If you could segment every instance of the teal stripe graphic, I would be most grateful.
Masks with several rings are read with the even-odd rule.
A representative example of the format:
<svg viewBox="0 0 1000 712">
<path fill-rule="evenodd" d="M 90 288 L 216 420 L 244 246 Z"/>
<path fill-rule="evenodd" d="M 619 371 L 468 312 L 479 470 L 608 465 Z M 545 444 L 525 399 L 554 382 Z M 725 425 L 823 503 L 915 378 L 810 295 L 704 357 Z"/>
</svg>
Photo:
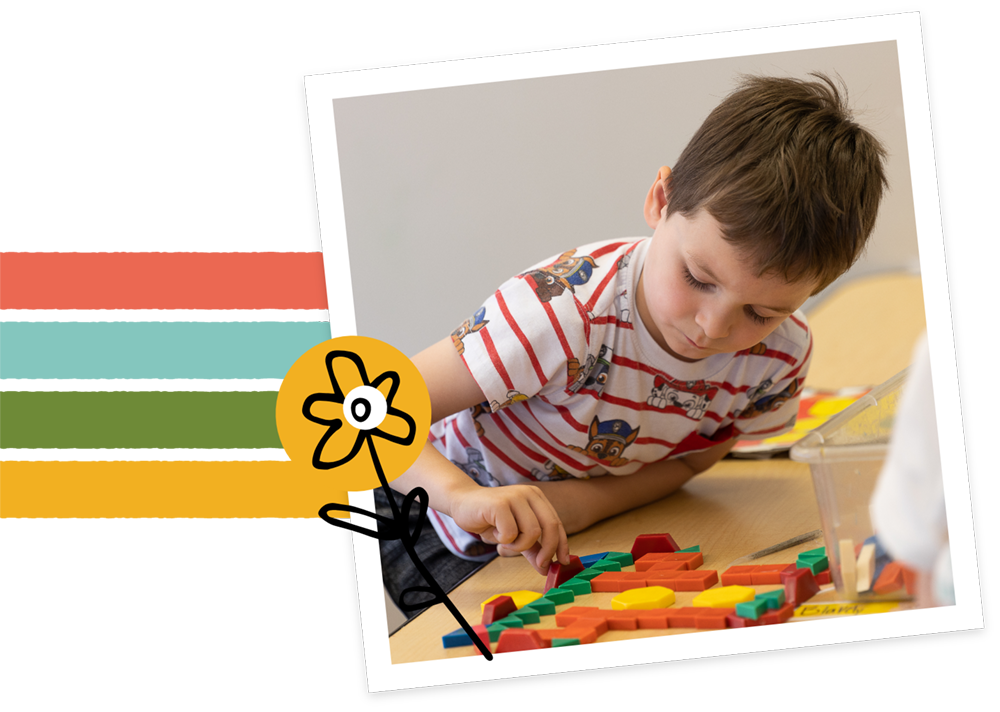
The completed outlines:
<svg viewBox="0 0 1000 712">
<path fill-rule="evenodd" d="M 3 427 L 0 448 L 244 448 L 281 448 L 275 418 L 277 392 L 2 392 L 0 397 L 3 419 Z"/>
<path fill-rule="evenodd" d="M 329 322 L 2 322 L 0 326 L 0 377 L 28 379 L 137 379 L 162 378 L 223 379 L 283 378 L 296 359 L 313 346 L 331 338 Z"/>
</svg>

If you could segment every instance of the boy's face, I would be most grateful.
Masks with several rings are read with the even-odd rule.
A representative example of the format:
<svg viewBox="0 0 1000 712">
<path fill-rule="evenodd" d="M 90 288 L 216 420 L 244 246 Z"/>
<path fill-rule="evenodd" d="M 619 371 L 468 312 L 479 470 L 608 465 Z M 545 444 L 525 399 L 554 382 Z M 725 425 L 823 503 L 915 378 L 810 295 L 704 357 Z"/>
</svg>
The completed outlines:
<svg viewBox="0 0 1000 712">
<path fill-rule="evenodd" d="M 753 346 L 773 331 L 811 295 L 816 285 L 815 281 L 789 283 L 776 276 L 757 277 L 754 270 L 722 236 L 719 224 L 707 211 L 699 210 L 690 220 L 677 212 L 665 219 L 666 209 L 663 205 L 641 273 L 636 301 L 640 318 L 661 347 L 679 360 L 693 362 L 715 354 L 736 352 Z"/>
</svg>

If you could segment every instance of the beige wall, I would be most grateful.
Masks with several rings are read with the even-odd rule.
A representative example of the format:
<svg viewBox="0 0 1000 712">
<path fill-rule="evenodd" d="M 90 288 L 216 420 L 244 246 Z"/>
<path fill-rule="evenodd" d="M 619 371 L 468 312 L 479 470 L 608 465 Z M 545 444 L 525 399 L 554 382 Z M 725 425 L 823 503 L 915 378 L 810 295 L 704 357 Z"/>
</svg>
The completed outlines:
<svg viewBox="0 0 1000 712">
<path fill-rule="evenodd" d="M 339 100 L 334 103 L 358 332 L 388 342 L 411 355 L 446 335 L 475 310 L 500 282 L 543 258 L 590 241 L 651 234 L 641 214 L 644 197 L 660 165 L 671 165 L 708 112 L 732 89 L 738 73 L 802 76 L 813 70 L 839 74 L 846 83 L 857 118 L 888 145 L 890 188 L 868 253 L 846 278 L 887 270 L 919 271 L 896 44 L 888 42 L 421 91 Z"/>
</svg>

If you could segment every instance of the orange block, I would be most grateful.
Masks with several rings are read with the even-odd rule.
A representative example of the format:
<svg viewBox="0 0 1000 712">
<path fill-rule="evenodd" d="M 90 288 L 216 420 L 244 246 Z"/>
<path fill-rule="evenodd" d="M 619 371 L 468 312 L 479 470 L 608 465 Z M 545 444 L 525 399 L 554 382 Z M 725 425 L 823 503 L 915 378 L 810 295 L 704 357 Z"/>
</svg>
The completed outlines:
<svg viewBox="0 0 1000 712">
<path fill-rule="evenodd" d="M 686 569 L 695 569 L 702 565 L 703 561 L 703 554 L 700 552 L 652 552 L 644 555 L 635 561 L 636 572 L 645 570 L 652 564 L 666 562 L 680 562 L 684 564 Z"/>
<path fill-rule="evenodd" d="M 792 617 L 795 606 L 787 602 L 777 609 L 769 611 L 761 616 L 759 619 L 764 625 L 783 623 Z"/>
<path fill-rule="evenodd" d="M 758 565 L 755 571 L 751 572 L 751 585 L 768 585 L 781 584 L 781 573 L 789 571 L 794 571 L 796 568 L 795 564 L 771 564 L 767 565 Z"/>
<path fill-rule="evenodd" d="M 609 571 L 602 573 L 590 581 L 591 588 L 592 592 L 621 592 L 619 586 L 623 578 L 632 572 L 613 572 Z"/>
<path fill-rule="evenodd" d="M 675 582 L 674 590 L 683 591 L 701 591 L 706 590 L 719 582 L 718 572 L 714 570 L 695 570 L 693 571 L 684 571 L 678 572 L 678 577 Z"/>
<path fill-rule="evenodd" d="M 636 621 L 640 629 L 665 629 L 669 627 L 669 615 L 670 609 L 651 609 L 637 611 Z"/>
<path fill-rule="evenodd" d="M 655 561 L 653 562 L 645 562 L 642 567 L 637 562 L 636 567 L 636 572 L 659 571 L 666 571 L 689 570 L 688 562 L 682 561 Z"/>
<path fill-rule="evenodd" d="M 752 585 L 752 573 L 756 570 L 756 566 L 732 566 L 722 573 L 721 579 L 722 585 L 726 586 L 733 585 Z"/>
<path fill-rule="evenodd" d="M 668 609 L 669 628 L 695 628 L 699 609 L 692 607 L 683 607 L 679 609 Z"/>
<path fill-rule="evenodd" d="M 574 606 L 559 612 L 555 616 L 555 621 L 558 626 L 568 626 L 584 616 L 591 617 L 597 616 L 603 619 L 603 611 L 597 607 Z"/>
<path fill-rule="evenodd" d="M 874 592 L 878 594 L 887 594 L 898 590 L 904 587 L 904 580 L 902 566 L 897 562 L 891 562 L 885 565 L 878 579 L 875 583 L 873 587 Z"/>
<path fill-rule="evenodd" d="M 698 612 L 695 621 L 695 627 L 698 629 L 722 629 L 727 627 L 727 617 L 735 612 L 735 608 L 697 608 Z"/>
</svg>

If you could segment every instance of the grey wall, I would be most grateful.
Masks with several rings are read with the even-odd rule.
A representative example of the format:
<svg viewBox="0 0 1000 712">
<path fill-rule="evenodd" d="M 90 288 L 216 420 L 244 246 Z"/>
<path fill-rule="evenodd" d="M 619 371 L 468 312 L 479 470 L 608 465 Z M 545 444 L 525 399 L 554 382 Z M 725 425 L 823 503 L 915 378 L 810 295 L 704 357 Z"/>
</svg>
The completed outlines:
<svg viewBox="0 0 1000 712">
<path fill-rule="evenodd" d="M 660 165 L 671 165 L 706 115 L 734 86 L 739 72 L 801 77 L 814 70 L 837 74 L 845 81 L 856 117 L 888 146 L 890 189 L 867 255 L 845 278 L 887 270 L 919 271 L 896 43 L 887 42 L 345 99 L 334 101 L 334 106 L 358 333 L 389 342 L 410 356 L 447 335 L 506 278 L 551 255 L 591 241 L 652 234 L 642 216 L 643 201 Z"/>
</svg>

